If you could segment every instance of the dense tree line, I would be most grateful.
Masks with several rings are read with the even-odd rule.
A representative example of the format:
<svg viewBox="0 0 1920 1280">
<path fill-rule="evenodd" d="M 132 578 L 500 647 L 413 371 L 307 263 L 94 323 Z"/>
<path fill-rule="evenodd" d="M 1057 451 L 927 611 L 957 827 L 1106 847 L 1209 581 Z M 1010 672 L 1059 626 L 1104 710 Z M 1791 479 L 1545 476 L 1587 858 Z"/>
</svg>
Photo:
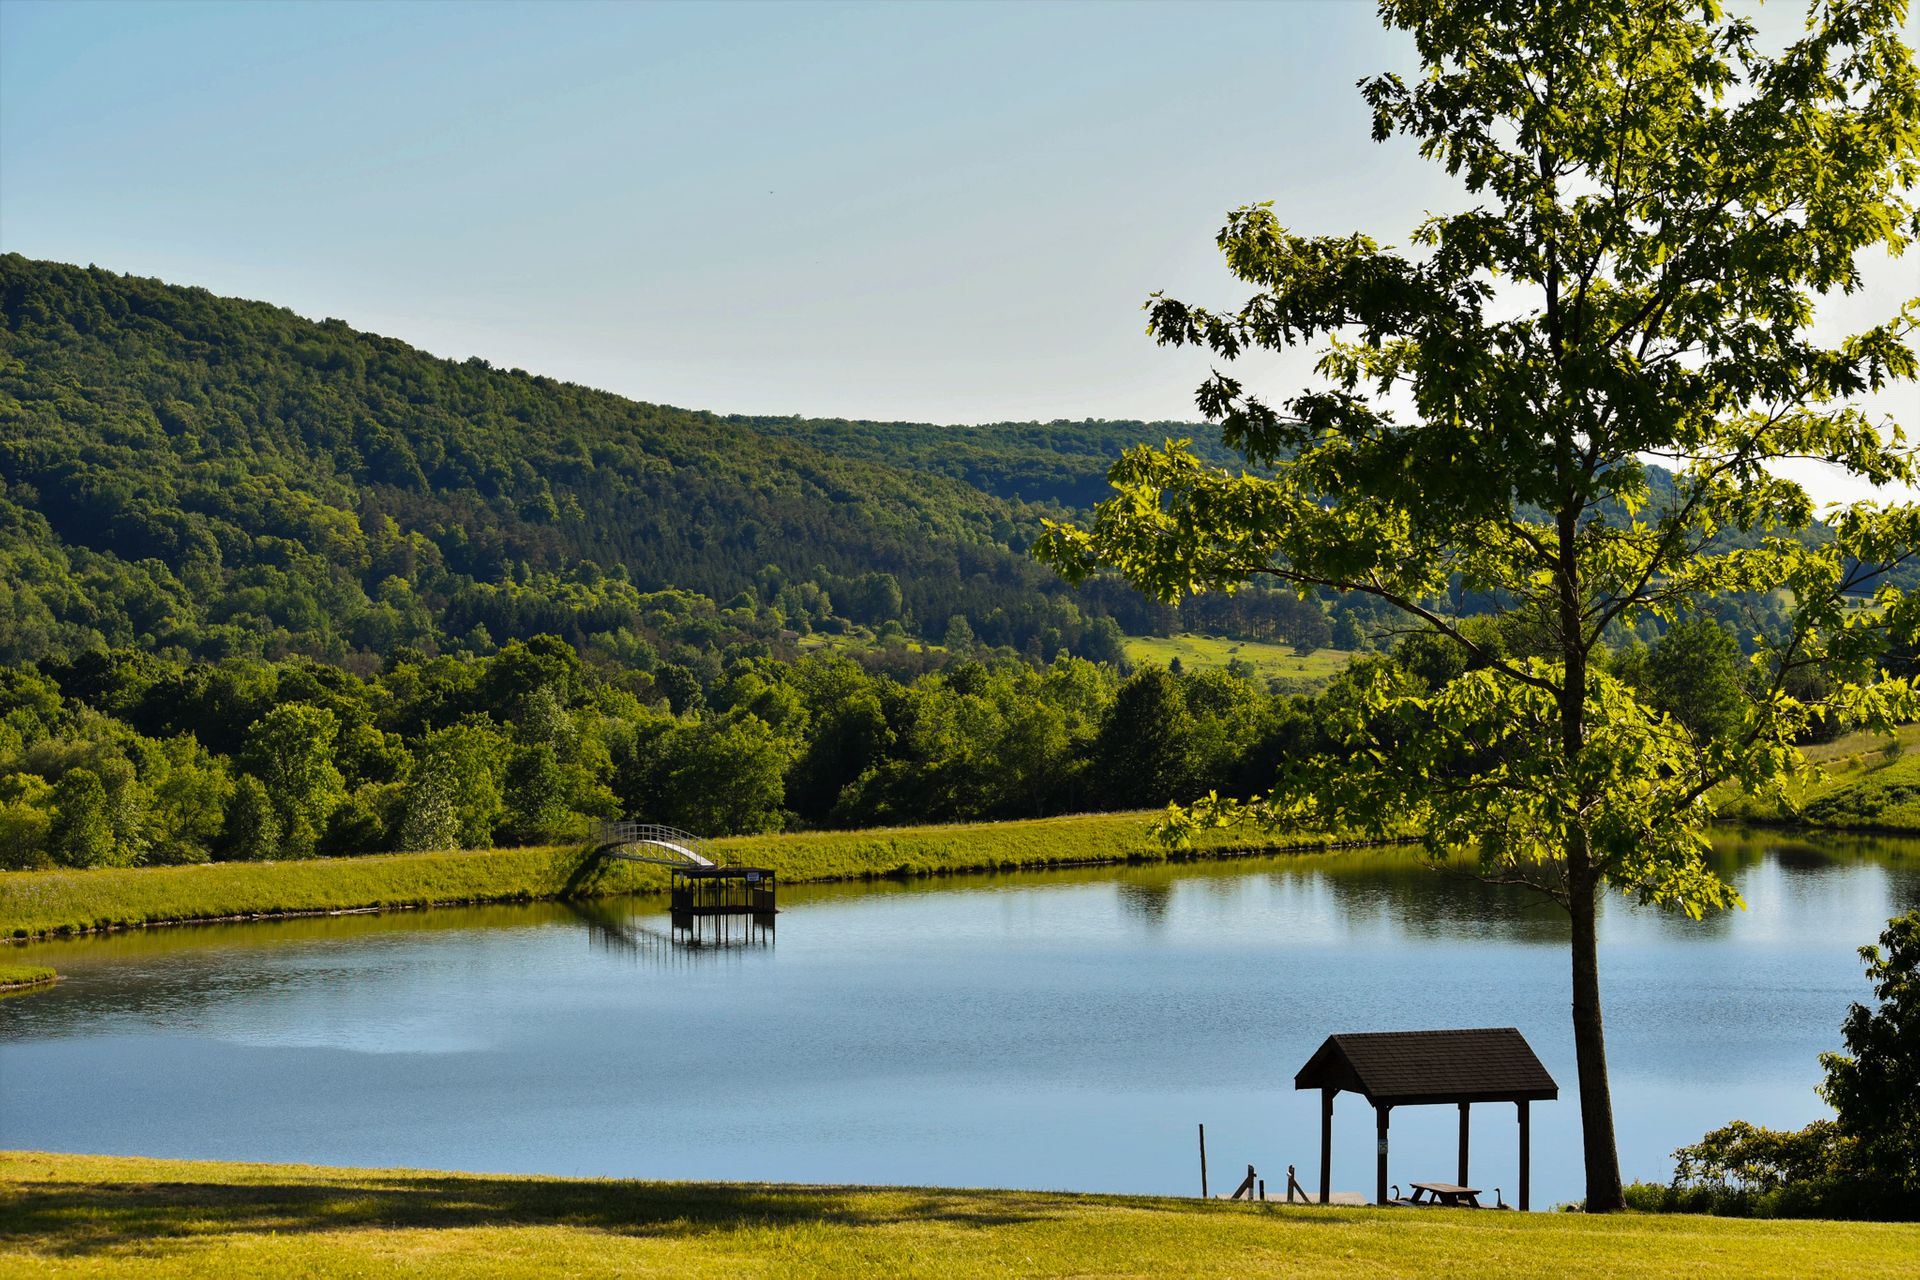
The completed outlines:
<svg viewBox="0 0 1920 1280">
<path fill-rule="evenodd" d="M 652 671 L 590 666 L 557 637 L 538 637 L 483 658 L 399 652 L 384 670 L 363 677 L 306 659 L 173 663 L 133 650 L 93 651 L 73 661 L 14 667 L 0 674 L 0 861 L 11 867 L 191 862 L 578 838 L 592 821 L 630 813 L 712 834 L 817 826 L 1023 816 L 1164 802 L 1195 787 L 1253 786 L 1260 743 L 1299 719 L 1293 706 L 1225 673 L 1178 678 L 1155 668 L 1124 679 L 1112 668 L 1065 656 L 1046 666 L 952 657 L 945 669 L 902 684 L 843 657 L 739 658 L 720 670 L 660 662 Z"/>
<path fill-rule="evenodd" d="M 1130 445 L 1205 434 L 1192 423 L 1094 420 L 1004 423 L 963 426 L 787 417 L 733 417 L 762 434 L 805 442 L 827 453 L 952 478 L 1000 498 L 1060 509 L 1084 509 L 1111 494 L 1106 477 L 1113 458 Z M 1195 446 L 1199 455 L 1218 466 L 1239 461 L 1215 441 L 1202 440 Z"/>
<path fill-rule="evenodd" d="M 647 668 L 584 658 L 560 637 L 540 636 L 482 657 L 398 649 L 381 669 L 364 675 L 304 658 L 177 662 L 127 648 L 0 670 L 0 865 L 14 868 L 175 863 L 577 839 L 598 819 L 630 815 L 715 835 L 796 827 L 835 828 L 1155 807 L 1209 792 L 1245 798 L 1265 791 L 1290 760 L 1333 749 L 1378 672 L 1434 689 L 1461 673 L 1455 652 L 1409 636 L 1309 696 L 1265 687 L 1231 670 L 1178 673 L 1151 666 L 1133 672 L 1064 655 L 1042 666 L 964 643 L 933 655 L 940 667 L 901 679 L 838 655 L 790 661 L 743 653 L 722 664 L 709 649 Z M 1703 740 L 1724 729 L 1745 693 L 1746 666 L 1731 635 L 1705 620 L 1611 655 L 1616 670 Z M 1484 619 L 1469 622 L 1489 654 L 1523 650 L 1525 629 Z"/>
</svg>

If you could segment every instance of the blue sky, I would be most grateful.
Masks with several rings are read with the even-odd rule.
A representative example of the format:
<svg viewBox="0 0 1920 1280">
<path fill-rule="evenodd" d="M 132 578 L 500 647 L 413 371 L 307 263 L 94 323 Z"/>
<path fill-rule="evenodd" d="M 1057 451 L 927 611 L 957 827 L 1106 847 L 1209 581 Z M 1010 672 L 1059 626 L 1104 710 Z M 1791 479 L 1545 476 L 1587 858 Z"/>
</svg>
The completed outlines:
<svg viewBox="0 0 1920 1280">
<path fill-rule="evenodd" d="M 1217 265 L 1211 237 L 1230 207 L 1272 198 L 1290 227 L 1400 239 L 1423 210 L 1452 204 L 1449 182 L 1402 142 L 1372 144 L 1355 80 L 1412 64 L 1408 39 L 1381 29 L 1370 4 L 1325 0 L 1261 4 L 118 4 L 0 1 L 0 247 L 191 284 L 348 321 L 452 357 L 476 355 L 655 401 L 726 411 L 966 422 L 1083 416 L 1188 418 L 1203 359 L 1154 347 L 1142 334 L 1141 300 L 1154 289 L 1217 302 L 1240 294 Z M 1876 268 L 1862 317 L 1920 290 L 1914 259 Z M 1264 370 L 1278 392 L 1300 375 L 1291 359 Z M 1791 26 L 1797 10 L 1774 3 L 1764 17 Z"/>
</svg>

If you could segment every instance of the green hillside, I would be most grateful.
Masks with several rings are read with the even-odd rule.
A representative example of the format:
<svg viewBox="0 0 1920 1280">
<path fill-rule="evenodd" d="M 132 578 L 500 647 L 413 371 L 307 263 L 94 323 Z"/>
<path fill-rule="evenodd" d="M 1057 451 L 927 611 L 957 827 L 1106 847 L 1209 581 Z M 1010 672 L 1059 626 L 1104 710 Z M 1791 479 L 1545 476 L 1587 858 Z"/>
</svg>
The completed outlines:
<svg viewBox="0 0 1920 1280">
<path fill-rule="evenodd" d="M 1199 457 L 1220 466 L 1240 466 L 1243 460 L 1219 443 L 1217 429 L 1202 423 L 1119 421 L 1101 420 L 1003 423 L 963 426 L 825 419 L 749 417 L 735 419 L 764 434 L 802 441 L 838 456 L 898 466 L 955 479 L 1003 499 L 1083 510 L 1111 494 L 1105 478 L 1112 461 L 1126 448 L 1141 443 L 1157 445 L 1169 438 L 1190 438 Z"/>
<path fill-rule="evenodd" d="M 1103 495 L 1105 469 L 1127 445 L 1189 435 L 1209 462 L 1235 462 L 1203 425 L 1161 422 L 1002 423 L 975 427 L 721 416 L 640 402 L 477 360 L 450 362 L 343 324 L 162 282 L 0 255 L 0 663 L 68 659 L 105 647 L 136 648 L 180 658 L 309 656 L 366 670 L 404 649 L 489 654 L 511 640 L 556 634 L 581 651 L 647 669 L 657 657 L 794 655 L 810 633 L 909 673 L 926 667 L 923 650 L 881 650 L 897 630 L 941 646 L 951 634 L 1043 662 L 1063 651 L 1104 661 L 1124 660 L 1121 634 L 1165 637 L 1185 630 L 1312 651 L 1355 647 L 1376 627 L 1369 601 L 1304 600 L 1268 589 L 1162 607 L 1109 577 L 1072 590 L 1025 556 L 1041 517 L 1083 508 Z M 1728 599 L 1726 610 L 1745 632 L 1774 602 Z M 1485 612 L 1500 602 L 1458 593 L 1455 612 Z"/>
<path fill-rule="evenodd" d="M 1060 584 L 1023 556 L 1037 513 L 953 478 L 826 452 L 793 435 L 763 435 L 741 421 L 635 401 L 476 360 L 449 362 L 331 320 L 314 323 L 279 308 L 152 281 L 4 255 L 0 268 L 0 661 L 69 656 L 108 643 L 215 656 L 300 652 L 335 660 L 411 645 L 486 647 L 545 632 L 624 656 L 668 620 L 697 612 L 710 640 L 736 633 L 765 640 L 835 619 L 877 628 L 890 621 L 937 636 L 956 613 L 988 644 L 1076 646 L 1083 617 Z M 707 596 L 722 608 L 648 594 L 672 588 Z"/>
<path fill-rule="evenodd" d="M 1789 809 L 1774 803 L 1741 797 L 1727 802 L 1722 813 L 1731 818 L 1836 829 L 1909 831 L 1920 830 L 1920 755 L 1920 725 L 1907 725 L 1890 737 L 1861 732 L 1811 747 L 1807 754 L 1828 774 L 1822 781 L 1792 789 L 1794 807 Z"/>
</svg>

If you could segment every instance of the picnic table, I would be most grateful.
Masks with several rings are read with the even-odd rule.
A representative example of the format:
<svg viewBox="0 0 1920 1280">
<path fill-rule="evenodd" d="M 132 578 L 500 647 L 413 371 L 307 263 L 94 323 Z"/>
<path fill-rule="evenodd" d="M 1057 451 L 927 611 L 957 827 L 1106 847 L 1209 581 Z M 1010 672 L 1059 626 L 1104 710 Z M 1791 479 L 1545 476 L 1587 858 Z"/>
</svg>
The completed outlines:
<svg viewBox="0 0 1920 1280">
<path fill-rule="evenodd" d="M 1424 1206 L 1479 1208 L 1478 1199 L 1479 1190 L 1454 1184 L 1437 1182 L 1415 1182 L 1411 1184 L 1413 1190 L 1409 1203 Z"/>
</svg>

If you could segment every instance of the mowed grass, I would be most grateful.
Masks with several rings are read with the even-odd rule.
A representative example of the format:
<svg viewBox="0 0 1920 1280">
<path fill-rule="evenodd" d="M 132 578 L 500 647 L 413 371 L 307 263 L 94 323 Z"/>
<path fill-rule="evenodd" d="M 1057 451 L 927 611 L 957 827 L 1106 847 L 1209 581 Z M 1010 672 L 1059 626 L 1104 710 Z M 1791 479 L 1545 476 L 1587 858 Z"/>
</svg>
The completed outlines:
<svg viewBox="0 0 1920 1280">
<path fill-rule="evenodd" d="M 176 867 L 0 872 L 0 937 L 21 938 L 181 921 L 229 919 L 318 912 L 594 897 L 665 890 L 669 872 L 663 867 L 595 857 L 589 848 L 576 846 L 383 855 Z M 734 838 L 714 842 L 720 861 L 771 868 L 790 883 L 1137 861 L 1167 856 L 1150 834 L 1152 813 L 1075 816 L 1021 821 Z M 1210 833 L 1197 843 L 1196 854 L 1327 847 L 1326 838 Z"/>
<path fill-rule="evenodd" d="M 1797 812 L 1743 797 L 1728 800 L 1722 807 L 1723 817 L 1762 822 L 1788 822 L 1823 828 L 1892 831 L 1920 831 L 1920 725 L 1902 726 L 1893 737 L 1859 732 L 1806 749 L 1807 756 L 1827 771 L 1827 779 L 1793 791 Z"/>
<path fill-rule="evenodd" d="M 1341 650 L 1323 649 L 1302 656 L 1286 644 L 1228 639 L 1188 633 L 1165 637 L 1126 637 L 1126 657 L 1136 664 L 1168 665 L 1177 657 L 1185 671 L 1225 668 L 1231 660 L 1240 659 L 1253 667 L 1258 679 L 1280 678 L 1308 681 L 1327 681 L 1344 669 L 1352 655 Z"/>
<path fill-rule="evenodd" d="M 1920 1226 L 1733 1220 L 1670 1215 L 1584 1215 L 1318 1208 L 1031 1192 L 597 1181 L 0 1152 L 0 1269 L 9 1274 L 223 1277 L 238 1275 L 366 1276 L 371 1275 L 529 1276 L 626 1274 L 686 1277 L 831 1276 L 1567 1276 L 1912 1276 L 1920 1253 Z"/>
</svg>

